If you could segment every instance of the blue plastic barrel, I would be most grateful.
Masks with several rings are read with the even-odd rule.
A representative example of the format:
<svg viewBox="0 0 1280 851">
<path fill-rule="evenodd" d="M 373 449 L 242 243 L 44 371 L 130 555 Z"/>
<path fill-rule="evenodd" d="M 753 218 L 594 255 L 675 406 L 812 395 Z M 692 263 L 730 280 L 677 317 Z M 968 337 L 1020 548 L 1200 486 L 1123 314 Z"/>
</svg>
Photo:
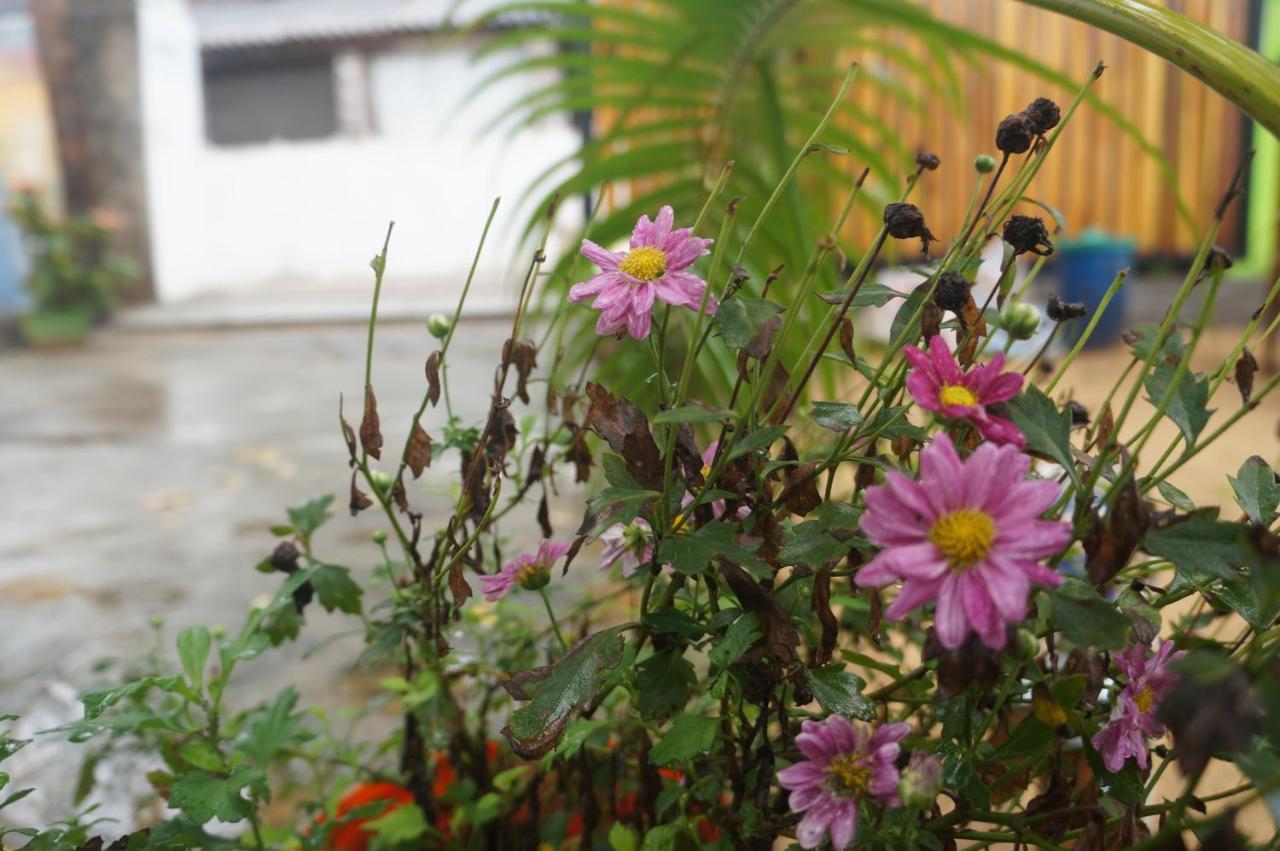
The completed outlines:
<svg viewBox="0 0 1280 851">
<path fill-rule="evenodd" d="M 1087 229 L 1076 238 L 1059 240 L 1056 244 L 1057 267 L 1060 281 L 1060 298 L 1067 302 L 1083 302 L 1089 310 L 1088 316 L 1071 322 L 1062 332 L 1068 343 L 1074 343 L 1084 331 L 1118 271 L 1133 265 L 1135 246 L 1133 239 L 1111 236 L 1098 229 Z M 1117 343 L 1128 324 L 1127 290 L 1132 281 L 1131 277 L 1113 297 L 1086 344 L 1086 349 Z"/>
<path fill-rule="evenodd" d="M 0 319 L 18 314 L 26 302 L 23 285 L 27 264 L 19 230 L 8 213 L 8 197 L 2 180 L 0 180 Z"/>
</svg>

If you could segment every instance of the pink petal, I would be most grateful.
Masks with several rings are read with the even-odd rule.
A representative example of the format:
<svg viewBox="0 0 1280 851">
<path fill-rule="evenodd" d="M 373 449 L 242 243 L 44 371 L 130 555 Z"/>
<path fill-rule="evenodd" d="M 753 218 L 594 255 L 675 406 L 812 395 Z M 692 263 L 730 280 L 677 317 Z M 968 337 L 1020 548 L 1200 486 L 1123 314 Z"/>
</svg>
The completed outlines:
<svg viewBox="0 0 1280 851">
<path fill-rule="evenodd" d="M 942 586 L 948 580 L 944 575 L 943 579 L 931 581 L 925 580 L 908 580 L 892 603 L 885 609 L 885 616 L 893 620 L 898 620 L 913 610 L 927 603 L 938 599 Z"/>
<path fill-rule="evenodd" d="M 836 802 L 828 796 L 820 801 L 808 810 L 805 816 L 797 826 L 796 839 L 803 848 L 810 849 L 818 847 L 826 837 L 829 827 L 839 808 Z"/>
<path fill-rule="evenodd" d="M 984 564 L 979 568 L 991 601 L 1004 620 L 1014 622 L 1023 620 L 1026 616 L 1027 602 L 1030 591 L 1030 581 L 1026 574 L 1015 565 L 991 553 Z"/>
<path fill-rule="evenodd" d="M 620 282 L 616 272 L 610 271 L 605 271 L 591 278 L 585 282 L 574 285 L 569 289 L 568 300 L 576 303 L 584 301 L 598 294 L 607 288 Z"/>
<path fill-rule="evenodd" d="M 964 506 L 962 501 L 964 474 L 964 468 L 949 437 L 944 433 L 939 433 L 920 455 L 920 481 L 923 490 L 938 515 Z"/>
<path fill-rule="evenodd" d="M 627 322 L 628 332 L 633 339 L 640 340 L 646 339 L 651 329 L 652 314 L 649 312 L 639 313 L 633 312 L 628 315 Z"/>
<path fill-rule="evenodd" d="M 941 335 L 936 335 L 929 341 L 929 353 L 939 381 L 944 384 L 964 384 L 964 376 L 953 356 L 946 342 Z"/>
<path fill-rule="evenodd" d="M 623 258 L 624 254 L 611 252 L 591 241 L 584 239 L 582 243 L 581 254 L 604 270 L 615 270 Z"/>
<path fill-rule="evenodd" d="M 634 249 L 643 245 L 654 245 L 651 236 L 653 226 L 647 214 L 643 214 L 637 221 L 633 229 L 630 241 L 630 247 Z"/>
<path fill-rule="evenodd" d="M 832 844 L 835 849 L 845 849 L 854 841 L 857 822 L 857 813 L 856 804 L 851 801 L 844 801 L 831 821 L 830 832 Z"/>
<path fill-rule="evenodd" d="M 674 211 L 668 204 L 660 208 L 649 234 L 649 245 L 660 247 L 664 244 L 674 225 Z"/>
<path fill-rule="evenodd" d="M 802 761 L 778 772 L 777 777 L 780 786 L 785 789 L 792 790 L 804 789 L 815 784 L 821 785 L 828 775 L 825 769 L 809 761 Z M 792 809 L 797 810 L 803 809 L 792 804 Z"/>
<path fill-rule="evenodd" d="M 935 619 L 935 626 L 938 637 L 943 646 L 948 649 L 955 649 L 963 644 L 969 631 L 969 626 L 965 618 L 964 607 L 961 590 L 958 586 L 956 575 L 952 574 L 944 580 L 939 591 Z"/>
</svg>

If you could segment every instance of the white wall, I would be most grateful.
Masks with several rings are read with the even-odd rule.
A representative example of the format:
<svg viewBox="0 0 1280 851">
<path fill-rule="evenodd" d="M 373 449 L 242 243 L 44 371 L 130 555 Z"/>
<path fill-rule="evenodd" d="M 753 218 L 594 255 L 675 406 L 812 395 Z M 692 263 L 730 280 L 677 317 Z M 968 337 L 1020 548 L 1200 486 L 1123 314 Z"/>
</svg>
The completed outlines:
<svg viewBox="0 0 1280 851">
<path fill-rule="evenodd" d="M 379 250 L 388 220 L 397 221 L 388 270 L 399 279 L 419 279 L 425 287 L 451 291 L 465 274 L 493 196 L 504 195 L 504 206 L 477 279 L 477 300 L 497 300 L 511 284 L 510 266 L 520 223 L 514 214 L 518 196 L 544 168 L 576 149 L 579 136 L 564 117 L 552 117 L 510 140 L 503 134 L 481 134 L 481 128 L 502 108 L 530 89 L 528 78 L 509 79 L 465 105 L 461 100 L 496 63 L 471 63 L 468 43 L 406 39 L 396 48 L 372 56 L 369 71 L 376 131 L 368 137 L 216 148 L 204 139 L 198 34 L 185 0 L 140 0 L 140 33 L 146 154 L 157 293 L 162 300 L 173 300 L 216 289 L 249 288 L 275 282 L 335 284 L 368 280 L 368 260 Z"/>
</svg>

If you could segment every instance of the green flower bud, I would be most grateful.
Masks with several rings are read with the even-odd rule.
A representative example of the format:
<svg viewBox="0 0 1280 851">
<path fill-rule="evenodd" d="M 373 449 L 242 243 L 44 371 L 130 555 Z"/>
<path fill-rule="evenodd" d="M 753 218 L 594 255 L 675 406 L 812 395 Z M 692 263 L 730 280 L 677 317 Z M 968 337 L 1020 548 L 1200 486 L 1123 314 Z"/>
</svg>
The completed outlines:
<svg viewBox="0 0 1280 851">
<path fill-rule="evenodd" d="M 386 543 L 388 537 L 386 532 L 382 530 L 376 530 L 372 537 L 375 544 L 380 546 Z"/>
<path fill-rule="evenodd" d="M 999 324 L 1011 338 L 1025 341 L 1034 335 L 1040 323 L 1040 311 L 1033 305 L 1022 302 L 1015 302 L 1006 306 L 1000 315 Z"/>
<path fill-rule="evenodd" d="M 216 625 L 210 629 L 211 637 L 216 640 L 220 640 L 226 637 L 226 627 L 222 625 Z"/>
<path fill-rule="evenodd" d="M 913 752 L 908 765 L 901 775 L 899 786 L 899 796 L 904 806 L 910 809 L 926 809 L 933 805 L 942 787 L 942 777 L 941 762 L 937 756 L 926 754 L 920 751 Z"/>
<path fill-rule="evenodd" d="M 452 320 L 443 314 L 437 313 L 431 315 L 427 321 L 427 327 L 430 334 L 436 338 L 442 340 L 447 337 L 452 327 Z"/>
<path fill-rule="evenodd" d="M 1019 628 L 1016 633 L 1016 637 L 1013 648 L 1014 657 L 1020 660 L 1027 661 L 1035 659 L 1040 650 L 1040 641 L 1033 632 L 1024 628 Z"/>
<path fill-rule="evenodd" d="M 986 174 L 991 172 L 997 167 L 997 161 L 991 155 L 983 154 L 976 157 L 974 162 L 974 166 L 977 172 L 981 174 Z"/>
<path fill-rule="evenodd" d="M 391 475 L 380 470 L 374 470 L 371 474 L 372 485 L 379 495 L 385 497 L 390 493 L 394 483 Z"/>
</svg>

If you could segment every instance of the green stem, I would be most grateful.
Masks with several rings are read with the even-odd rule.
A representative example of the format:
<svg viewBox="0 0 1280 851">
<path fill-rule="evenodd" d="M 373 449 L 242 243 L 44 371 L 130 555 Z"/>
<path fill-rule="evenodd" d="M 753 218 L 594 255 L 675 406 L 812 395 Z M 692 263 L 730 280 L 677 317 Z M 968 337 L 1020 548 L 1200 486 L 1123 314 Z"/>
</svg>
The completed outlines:
<svg viewBox="0 0 1280 851">
<path fill-rule="evenodd" d="M 539 588 L 538 593 L 542 600 L 550 621 L 550 624 L 561 647 L 562 651 L 567 651 L 568 645 L 562 633 L 546 592 L 544 588 Z"/>
</svg>

